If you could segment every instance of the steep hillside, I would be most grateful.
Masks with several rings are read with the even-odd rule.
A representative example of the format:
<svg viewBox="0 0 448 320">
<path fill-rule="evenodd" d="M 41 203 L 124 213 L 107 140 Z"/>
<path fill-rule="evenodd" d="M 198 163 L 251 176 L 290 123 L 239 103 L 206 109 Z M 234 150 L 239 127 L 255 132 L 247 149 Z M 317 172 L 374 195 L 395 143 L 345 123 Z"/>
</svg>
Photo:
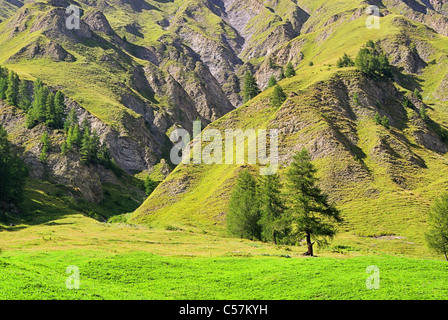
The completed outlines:
<svg viewBox="0 0 448 320">
<path fill-rule="evenodd" d="M 427 209 L 432 200 L 447 188 L 446 134 L 447 116 L 446 90 L 448 39 L 443 33 L 423 25 L 410 1 L 406 10 L 413 10 L 411 14 L 393 3 L 382 2 L 381 30 L 367 30 L 365 24 L 365 5 L 358 6 L 354 1 L 343 1 L 334 6 L 313 1 L 300 1 L 310 16 L 302 28 L 302 34 L 274 51 L 270 56 L 278 66 L 292 60 L 297 66 L 297 77 L 280 81 L 281 86 L 287 91 L 288 99 L 280 108 L 272 108 L 270 102 L 272 89 L 268 89 L 247 104 L 208 126 L 223 131 L 228 128 L 255 129 L 280 129 L 280 162 L 282 169 L 290 163 L 293 154 L 305 147 L 311 152 L 314 162 L 319 169 L 322 186 L 341 209 L 346 220 L 338 241 L 342 244 L 358 244 L 368 247 L 373 246 L 379 250 L 413 254 L 425 252 L 424 235 Z M 172 173 L 134 214 L 130 221 L 155 225 L 179 224 L 224 231 L 229 195 L 240 167 L 236 165 L 181 165 Z M 381 46 L 394 66 L 394 81 L 371 79 L 352 68 L 340 69 L 335 66 L 338 59 L 346 52 L 353 58 L 369 38 Z M 264 61 L 258 70 L 257 76 L 267 80 L 273 74 L 280 73 Z M 390 119 L 390 130 L 374 122 L 376 112 Z M 411 94 L 416 89 L 423 91 L 423 103 Z M 419 112 L 423 106 L 428 110 L 429 119 L 423 120 Z M 435 12 L 430 12 L 444 21 L 443 11 Z M 404 104 L 405 98 L 411 101 L 411 105 Z"/>
</svg>

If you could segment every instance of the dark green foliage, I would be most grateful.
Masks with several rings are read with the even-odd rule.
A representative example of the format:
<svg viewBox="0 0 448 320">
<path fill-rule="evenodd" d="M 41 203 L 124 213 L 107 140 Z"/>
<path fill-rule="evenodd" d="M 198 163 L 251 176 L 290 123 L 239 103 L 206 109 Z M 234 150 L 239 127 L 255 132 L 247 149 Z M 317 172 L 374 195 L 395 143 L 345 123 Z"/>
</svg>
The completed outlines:
<svg viewBox="0 0 448 320">
<path fill-rule="evenodd" d="M 374 119 L 377 124 L 381 124 L 382 120 L 382 119 L 379 113 L 377 111 L 374 118 Z"/>
<path fill-rule="evenodd" d="M 262 240 L 266 242 L 273 242 L 277 244 L 280 239 L 284 236 L 286 228 L 285 222 L 283 219 L 283 215 L 286 209 L 283 196 L 281 192 L 282 184 L 278 174 L 261 176 L 261 182 L 259 192 L 259 203 L 261 215 L 260 224 L 262 228 Z"/>
<path fill-rule="evenodd" d="M 75 126 L 77 123 L 78 125 L 78 118 L 76 112 L 77 111 L 73 108 L 71 109 L 70 110 L 69 114 L 67 117 L 64 123 L 64 132 L 67 133 L 68 133 L 69 128 Z"/>
<path fill-rule="evenodd" d="M 258 95 L 261 92 L 256 81 L 255 77 L 248 71 L 245 76 L 243 92 L 243 97 L 244 103 L 252 99 Z"/>
<path fill-rule="evenodd" d="M 7 138 L 7 132 L 0 124 L 0 209 L 5 213 L 8 204 L 18 205 L 23 198 L 23 193 L 27 171 L 22 161 L 12 154 L 9 142 Z"/>
<path fill-rule="evenodd" d="M 81 144 L 80 155 L 80 159 L 82 163 L 87 164 L 95 164 L 99 163 L 98 154 L 100 146 L 100 141 L 95 129 L 91 134 L 90 129 L 86 128 L 83 135 Z"/>
<path fill-rule="evenodd" d="M 417 99 L 422 100 L 423 100 L 423 98 L 419 90 L 417 89 L 414 90 L 414 95 Z"/>
<path fill-rule="evenodd" d="M 55 106 L 54 95 L 53 93 L 49 93 L 47 96 L 46 102 L 45 113 L 45 122 L 48 127 L 53 128 L 55 127 Z"/>
<path fill-rule="evenodd" d="M 27 83 L 25 80 L 21 80 L 19 85 L 17 107 L 27 112 L 31 105 L 30 93 L 29 92 Z"/>
<path fill-rule="evenodd" d="M 57 91 L 54 98 L 55 112 L 54 119 L 55 127 L 60 129 L 64 127 L 63 118 L 65 111 L 66 106 L 65 105 L 65 99 L 63 94 L 59 91 Z"/>
<path fill-rule="evenodd" d="M 354 104 L 357 106 L 361 105 L 360 104 L 359 97 L 357 93 L 354 93 L 353 100 Z"/>
<path fill-rule="evenodd" d="M 404 106 L 402 107 L 409 108 L 415 108 L 415 107 L 411 100 L 410 100 L 405 96 L 403 99 L 402 105 Z"/>
<path fill-rule="evenodd" d="M 281 72 L 279 76 L 279 81 L 280 81 L 286 78 L 284 69 L 282 66 Z"/>
<path fill-rule="evenodd" d="M 42 149 L 40 155 L 39 154 L 39 159 L 43 164 L 47 163 L 48 159 L 48 152 L 51 146 L 51 143 L 50 138 L 47 132 L 44 132 L 41 138 Z"/>
<path fill-rule="evenodd" d="M 311 60 L 309 63 L 310 68 L 311 67 L 315 65 L 314 64 Z"/>
<path fill-rule="evenodd" d="M 67 133 L 66 143 L 67 151 L 72 151 L 74 146 L 81 147 L 82 140 L 82 136 L 78 124 L 73 125 L 75 126 L 70 126 Z"/>
<path fill-rule="evenodd" d="M 296 75 L 295 69 L 294 68 L 291 62 L 289 62 L 286 67 L 285 72 L 285 76 L 289 78 L 290 78 Z"/>
<path fill-rule="evenodd" d="M 87 118 L 84 118 L 80 128 L 78 122 L 78 118 L 75 109 L 71 109 L 67 118 L 63 125 L 65 133 L 67 134 L 66 139 L 61 147 L 61 152 L 64 156 L 69 152 L 73 151 L 75 147 L 79 150 L 80 156 L 80 160 L 82 163 L 87 165 L 92 164 L 100 164 L 113 171 L 117 176 L 121 176 L 121 171 L 116 165 L 108 148 L 106 142 L 101 143 L 98 135 L 95 130 L 92 132 Z M 56 94 L 55 99 L 57 108 L 58 102 L 58 97 Z"/>
<path fill-rule="evenodd" d="M 269 66 L 271 69 L 275 69 L 276 67 L 276 66 L 272 58 L 270 56 L 269 61 Z"/>
<path fill-rule="evenodd" d="M 145 177 L 144 185 L 145 191 L 148 196 L 152 194 L 155 189 L 157 188 L 158 184 L 157 182 L 153 180 L 148 176 Z"/>
<path fill-rule="evenodd" d="M 63 119 L 65 107 L 62 93 L 58 92 L 55 94 L 51 93 L 48 87 L 44 86 L 41 80 L 38 78 L 34 84 L 34 95 L 33 102 L 29 108 L 27 113 L 26 126 L 30 129 L 41 123 L 45 123 L 49 127 L 53 129 L 63 129 Z"/>
<path fill-rule="evenodd" d="M 239 175 L 230 199 L 227 217 L 227 228 L 230 234 L 242 238 L 254 240 L 261 240 L 261 228 L 259 224 L 260 217 L 261 217 L 258 203 L 257 192 L 257 186 L 256 181 L 252 175 L 248 170 L 244 170 Z"/>
<path fill-rule="evenodd" d="M 7 80 L 7 88 L 5 94 L 6 102 L 14 106 L 17 106 L 19 89 L 19 79 L 18 75 L 14 72 L 10 70 Z"/>
<path fill-rule="evenodd" d="M 6 96 L 7 84 L 7 79 L 5 78 L 0 78 L 0 100 L 5 100 Z"/>
<path fill-rule="evenodd" d="M 269 79 L 268 83 L 268 87 L 270 88 L 275 86 L 276 84 L 277 86 L 277 81 L 275 77 L 276 76 L 271 76 Z"/>
<path fill-rule="evenodd" d="M 328 239 L 333 238 L 336 233 L 335 223 L 341 223 L 342 219 L 338 210 L 328 202 L 328 196 L 321 191 L 317 184 L 318 180 L 315 175 L 317 171 L 311 162 L 310 155 L 305 149 L 293 156 L 293 161 L 286 175 L 286 191 L 289 205 L 288 218 L 291 224 L 291 236 L 297 243 L 305 237 L 308 248 L 307 255 L 313 255 L 313 249 L 314 241 L 321 245 L 327 244 Z"/>
<path fill-rule="evenodd" d="M 337 67 L 340 68 L 347 67 L 351 67 L 355 65 L 354 61 L 345 53 L 344 53 L 343 57 L 339 58 L 338 62 L 337 63 Z"/>
<path fill-rule="evenodd" d="M 287 96 L 282 87 L 277 84 L 274 88 L 271 100 L 271 105 L 274 107 L 280 107 L 284 102 L 287 98 Z"/>
<path fill-rule="evenodd" d="M 428 246 L 436 252 L 444 255 L 448 262 L 448 193 L 444 193 L 439 199 L 436 199 L 429 212 L 428 221 L 429 229 L 425 236 L 427 241 Z"/>
<path fill-rule="evenodd" d="M 420 115 L 423 120 L 428 120 L 427 110 L 425 106 L 423 104 L 420 110 Z"/>
<path fill-rule="evenodd" d="M 393 78 L 392 72 L 392 68 L 385 54 L 380 52 L 376 49 L 374 44 L 372 45 L 373 42 L 369 41 L 364 48 L 360 50 L 356 59 L 355 64 L 360 71 L 373 78 L 380 79 L 382 78 L 391 79 Z"/>
<path fill-rule="evenodd" d="M 381 125 L 388 129 L 390 128 L 390 122 L 388 117 L 386 116 L 384 116 L 381 121 Z"/>
</svg>

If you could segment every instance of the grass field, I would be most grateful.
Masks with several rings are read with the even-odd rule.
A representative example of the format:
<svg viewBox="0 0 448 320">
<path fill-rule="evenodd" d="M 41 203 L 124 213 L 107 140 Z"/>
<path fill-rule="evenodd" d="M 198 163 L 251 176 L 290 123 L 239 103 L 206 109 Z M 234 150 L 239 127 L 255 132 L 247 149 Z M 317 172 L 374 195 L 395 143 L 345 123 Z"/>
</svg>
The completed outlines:
<svg viewBox="0 0 448 320">
<path fill-rule="evenodd" d="M 302 258 L 290 259 L 278 257 L 225 257 L 207 258 L 165 257 L 145 252 L 112 254 L 101 251 L 72 250 L 68 251 L 29 253 L 12 252 L 3 254 L 0 258 L 0 265 L 2 265 L 0 299 L 138 299 L 215 300 L 264 300 L 279 299 L 283 300 L 338 299 L 446 299 L 448 292 L 446 285 L 448 278 L 448 265 L 440 261 L 421 260 L 382 256 L 359 257 L 346 259 L 334 258 Z M 80 271 L 80 286 L 78 290 L 67 290 L 66 285 L 66 268 L 70 265 L 76 265 Z M 380 273 L 380 289 L 367 290 L 366 283 L 369 276 L 365 269 L 372 265 L 378 266 Z"/>
<path fill-rule="evenodd" d="M 101 223 L 90 218 L 50 196 L 51 188 L 39 190 L 34 182 L 29 181 L 22 220 L 13 226 L 0 225 L 0 299 L 147 299 L 188 300 L 203 299 L 238 300 L 279 299 L 292 300 L 325 299 L 447 299 L 448 264 L 444 261 L 403 257 L 398 254 L 388 255 L 367 247 L 354 247 L 339 245 L 337 240 L 328 248 L 317 251 L 318 258 L 305 258 L 300 254 L 306 250 L 304 246 L 288 247 L 225 237 L 221 234 L 192 228 L 181 229 L 171 226 L 160 228 L 119 223 Z M 365 272 L 368 266 L 378 266 L 380 273 L 380 289 L 368 290 L 366 285 L 369 275 Z M 66 281 L 71 274 L 65 273 L 68 266 L 78 266 L 80 274 L 80 288 L 76 290 L 67 290 Z"/>
</svg>

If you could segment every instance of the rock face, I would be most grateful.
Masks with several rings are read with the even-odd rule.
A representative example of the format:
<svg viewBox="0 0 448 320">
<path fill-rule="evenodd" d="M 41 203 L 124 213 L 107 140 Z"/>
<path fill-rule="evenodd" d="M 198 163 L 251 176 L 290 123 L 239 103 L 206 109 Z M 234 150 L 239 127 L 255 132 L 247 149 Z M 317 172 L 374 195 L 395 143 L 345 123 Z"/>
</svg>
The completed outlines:
<svg viewBox="0 0 448 320">
<path fill-rule="evenodd" d="M 42 179 L 50 181 L 56 184 L 61 184 L 71 188 L 73 197 L 81 198 L 91 202 L 100 203 L 103 199 L 102 183 L 111 181 L 105 181 L 102 177 L 110 176 L 107 169 L 101 166 L 87 166 L 82 164 L 79 160 L 79 154 L 77 157 L 72 154 L 65 156 L 61 156 L 60 145 L 64 139 L 61 133 L 54 131 L 50 131 L 45 126 L 40 125 L 30 130 L 25 128 L 25 114 L 19 110 L 1 102 L 0 104 L 0 123 L 8 132 L 10 137 L 12 137 L 12 144 L 22 155 L 23 160 L 29 169 L 30 177 L 37 179 Z M 44 132 L 49 133 L 52 141 L 47 163 L 43 164 L 39 159 L 42 148 L 40 140 Z M 119 184 L 116 177 L 114 183 Z"/>
</svg>

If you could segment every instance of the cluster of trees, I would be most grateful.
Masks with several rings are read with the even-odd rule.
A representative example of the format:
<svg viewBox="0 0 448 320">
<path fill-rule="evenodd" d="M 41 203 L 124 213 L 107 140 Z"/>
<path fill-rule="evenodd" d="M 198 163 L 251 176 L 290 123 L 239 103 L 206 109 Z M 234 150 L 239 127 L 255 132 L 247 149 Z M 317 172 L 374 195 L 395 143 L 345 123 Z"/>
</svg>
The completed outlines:
<svg viewBox="0 0 448 320">
<path fill-rule="evenodd" d="M 7 209 L 8 205 L 15 205 L 19 204 L 23 197 L 23 191 L 27 174 L 27 169 L 21 160 L 12 153 L 6 130 L 0 124 L 0 209 L 4 215 Z"/>
<path fill-rule="evenodd" d="M 101 164 L 109 168 L 114 168 L 114 163 L 109 150 L 105 142 L 101 143 L 96 130 L 92 131 L 87 120 L 85 118 L 80 127 L 75 109 L 71 109 L 69 114 L 64 124 L 64 129 L 66 133 L 66 140 L 62 143 L 61 151 L 64 155 L 72 151 L 76 148 L 79 150 L 81 163 L 87 164 Z"/>
<path fill-rule="evenodd" d="M 64 97 L 62 93 L 58 91 L 54 94 L 38 79 L 34 83 L 19 79 L 18 75 L 14 71 L 9 71 L 5 68 L 0 67 L 0 99 L 5 101 L 11 105 L 19 108 L 27 113 L 26 125 L 30 129 L 41 123 L 46 124 L 49 128 L 58 129 L 62 128 L 65 108 Z"/>
<path fill-rule="evenodd" d="M 374 42 L 370 40 L 366 44 L 359 52 L 356 58 L 355 63 L 358 69 L 367 75 L 373 78 L 384 78 L 393 79 L 392 68 L 387 57 L 381 50 Z"/>
<path fill-rule="evenodd" d="M 73 108 L 64 123 L 66 105 L 64 95 L 58 90 L 55 94 L 38 78 L 34 83 L 21 80 L 15 72 L 9 71 L 5 68 L 0 67 L 0 99 L 4 100 L 8 103 L 26 112 L 27 116 L 26 121 L 27 128 L 30 129 L 41 123 L 52 129 L 63 129 L 66 135 L 66 139 L 61 147 L 63 156 L 75 148 L 79 148 L 80 160 L 85 164 L 101 164 L 114 170 L 119 171 L 114 163 L 106 143 L 100 143 L 99 136 L 95 130 L 92 132 L 87 121 L 85 121 L 79 126 L 78 120 L 74 109 Z M 48 159 L 48 155 L 51 145 L 51 141 L 49 135 L 45 132 L 41 139 L 42 148 L 39 158 L 42 163 L 46 163 Z"/>
<path fill-rule="evenodd" d="M 390 122 L 389 118 L 385 115 L 386 116 L 381 117 L 379 113 L 377 112 L 375 115 L 374 119 L 376 123 L 383 126 L 388 129 L 390 128 Z"/>
<path fill-rule="evenodd" d="M 387 57 L 378 46 L 373 41 L 369 40 L 363 48 L 361 48 L 354 62 L 346 53 L 337 61 L 337 66 L 339 68 L 356 66 L 360 71 L 373 78 L 384 78 L 393 79 L 392 68 Z"/>
<path fill-rule="evenodd" d="M 326 244 L 336 233 L 336 224 L 343 222 L 339 211 L 328 201 L 328 197 L 317 185 L 316 170 L 311 161 L 310 155 L 305 149 L 294 156 L 293 161 L 285 176 L 286 180 L 284 184 L 279 175 L 275 174 L 256 178 L 246 169 L 240 173 L 230 199 L 227 217 L 227 227 L 230 234 L 247 239 L 286 244 L 298 244 L 301 240 L 306 239 L 307 247 L 307 255 L 313 255 L 313 243 Z"/>
<path fill-rule="evenodd" d="M 343 57 L 339 58 L 338 63 L 337 61 L 337 66 L 338 68 L 349 67 L 355 66 L 355 62 L 345 53 L 344 53 Z"/>
</svg>

